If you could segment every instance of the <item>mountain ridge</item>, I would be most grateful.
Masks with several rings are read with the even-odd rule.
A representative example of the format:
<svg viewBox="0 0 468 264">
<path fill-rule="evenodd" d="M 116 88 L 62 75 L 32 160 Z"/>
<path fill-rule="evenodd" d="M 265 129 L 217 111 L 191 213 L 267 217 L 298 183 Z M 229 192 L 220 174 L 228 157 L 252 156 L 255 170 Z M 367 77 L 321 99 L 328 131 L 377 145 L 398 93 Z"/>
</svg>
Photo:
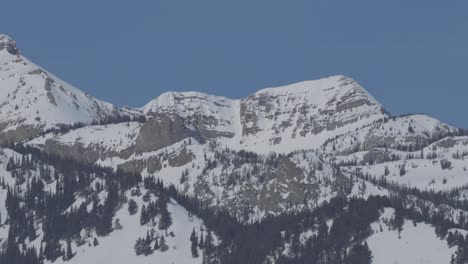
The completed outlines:
<svg viewBox="0 0 468 264">
<path fill-rule="evenodd" d="M 260 90 L 244 98 L 233 99 L 196 92 L 165 92 L 139 108 L 117 108 L 84 93 L 62 81 L 25 58 L 11 38 L 0 36 L 0 260 L 31 258 L 20 263 L 96 263 L 104 261 L 146 263 L 157 261 L 180 263 L 321 263 L 363 264 L 353 259 L 354 255 L 369 259 L 369 254 L 374 254 L 377 261 L 409 263 L 415 259 L 407 254 L 387 254 L 387 241 L 396 248 L 419 248 L 419 234 L 423 234 L 427 242 L 428 259 L 437 256 L 438 261 L 458 259 L 456 264 L 464 263 L 465 237 L 468 232 L 468 133 L 426 115 L 392 116 L 378 101 L 352 78 L 341 75 Z M 117 255 L 111 253 L 117 248 L 122 248 Z M 212 242 L 199 242 L 204 238 Z"/>
</svg>

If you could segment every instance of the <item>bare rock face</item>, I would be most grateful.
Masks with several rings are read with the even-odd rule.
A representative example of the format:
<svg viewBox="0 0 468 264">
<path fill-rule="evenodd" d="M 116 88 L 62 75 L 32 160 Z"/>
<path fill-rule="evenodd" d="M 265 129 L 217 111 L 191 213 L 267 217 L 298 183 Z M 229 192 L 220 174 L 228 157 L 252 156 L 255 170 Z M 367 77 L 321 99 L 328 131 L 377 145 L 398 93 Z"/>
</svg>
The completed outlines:
<svg viewBox="0 0 468 264">
<path fill-rule="evenodd" d="M 192 161 L 193 159 L 193 154 L 190 152 L 185 148 L 176 155 L 169 157 L 168 162 L 171 167 L 179 167 L 184 165 Z"/>
<path fill-rule="evenodd" d="M 315 183 L 307 183 L 309 184 L 302 183 L 299 179 L 304 179 L 304 172 L 288 159 L 281 159 L 279 163 L 278 168 L 264 188 L 259 193 L 257 202 L 262 210 L 277 212 L 283 209 L 281 207 L 285 200 L 281 193 L 288 193 L 287 200 L 290 204 L 297 205 L 302 203 L 305 201 L 311 201 L 317 199 L 319 186 Z"/>
<path fill-rule="evenodd" d="M 211 96 L 206 94 L 195 92 L 168 92 L 162 94 L 143 107 L 143 113 L 149 116 L 167 115 L 173 117 L 177 116 L 178 118 L 183 119 L 184 125 L 189 128 L 201 137 L 205 139 L 216 139 L 226 137 L 230 138 L 234 136 L 233 125 L 233 118 L 235 114 L 235 100 L 217 96 Z"/>
<path fill-rule="evenodd" d="M 53 140 L 46 140 L 43 150 L 47 153 L 57 155 L 61 157 L 75 160 L 80 162 L 87 163 L 95 163 L 100 157 L 98 152 L 93 149 L 84 147 L 79 143 L 72 145 L 63 145 Z"/>
<path fill-rule="evenodd" d="M 10 130 L 1 132 L 0 135 L 0 145 L 10 145 L 17 142 L 23 142 L 23 141 L 31 139 L 41 134 L 43 130 L 40 126 L 28 125 L 21 125 L 23 126 L 19 126 L 14 130 Z M 1 131 L 6 127 L 9 125 L 4 123 L 5 124 L 0 124 L 0 131 Z"/>
<path fill-rule="evenodd" d="M 152 174 L 160 170 L 162 167 L 159 156 L 154 156 L 156 157 L 151 157 L 146 160 L 131 160 L 124 163 L 118 165 L 118 169 L 119 169 L 125 172 L 138 173 L 144 172 L 142 171 L 146 168 L 148 172 L 148 173 Z"/>
<path fill-rule="evenodd" d="M 182 118 L 175 116 L 172 117 L 167 115 L 153 115 L 141 128 L 136 141 L 135 149 L 137 153 L 149 152 L 158 150 L 171 145 L 184 139 L 194 135 L 194 133 L 186 127 Z"/>
<path fill-rule="evenodd" d="M 9 37 L 5 35 L 1 35 L 0 33 L 0 51 L 5 50 L 11 54 L 13 55 L 17 55 L 19 52 L 18 48 L 16 46 L 16 42 L 12 39 Z"/>
</svg>

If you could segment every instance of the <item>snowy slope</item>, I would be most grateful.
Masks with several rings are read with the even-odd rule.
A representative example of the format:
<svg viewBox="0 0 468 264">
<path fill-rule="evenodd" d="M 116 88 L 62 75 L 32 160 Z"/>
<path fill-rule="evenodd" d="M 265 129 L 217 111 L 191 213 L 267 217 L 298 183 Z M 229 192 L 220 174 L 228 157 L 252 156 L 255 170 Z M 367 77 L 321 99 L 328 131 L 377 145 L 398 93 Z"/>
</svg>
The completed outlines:
<svg viewBox="0 0 468 264">
<path fill-rule="evenodd" d="M 89 264 L 112 263 L 133 263 L 137 264 L 164 263 L 194 263 L 192 264 L 202 263 L 202 255 L 197 258 L 193 258 L 191 254 L 189 237 L 194 228 L 198 234 L 204 233 L 206 236 L 206 232 L 200 230 L 206 230 L 202 221 L 198 218 L 192 216 L 182 207 L 173 201 L 167 206 L 174 222 L 167 232 L 174 232 L 176 237 L 166 236 L 166 243 L 170 248 L 164 252 L 157 251 L 148 256 L 136 256 L 134 249 L 135 241 L 140 237 L 145 237 L 150 226 L 140 226 L 138 214 L 131 216 L 125 208 L 117 212 L 115 218 L 120 220 L 123 228 L 115 231 L 106 237 L 99 237 L 99 245 L 95 247 L 87 244 L 78 247 L 74 243 L 71 249 L 76 253 L 75 257 L 68 261 L 63 261 L 61 258 L 54 262 L 46 261 L 46 263 L 65 263 L 78 264 L 85 263 Z M 144 202 L 139 198 L 137 202 L 140 209 Z M 160 236 L 165 233 L 162 231 L 157 231 L 155 236 Z"/>
<path fill-rule="evenodd" d="M 405 264 L 420 263 L 429 264 L 450 263 L 452 255 L 456 252 L 456 247 L 449 248 L 447 242 L 436 237 L 435 232 L 435 228 L 428 224 L 424 223 L 417 223 L 416 227 L 411 221 L 405 220 L 400 235 L 397 230 L 393 230 L 387 225 L 387 221 L 394 217 L 394 208 L 386 208 L 382 214 L 379 221 L 372 224 L 371 227 L 374 233 L 366 240 L 373 255 L 373 263 L 384 264 Z M 380 231 L 381 226 L 383 231 Z"/>
<path fill-rule="evenodd" d="M 28 144 L 36 146 L 44 146 L 48 140 L 54 141 L 55 140 L 60 139 L 60 144 L 66 146 L 72 147 L 77 144 L 78 144 L 85 148 L 101 149 L 103 153 L 107 153 L 111 152 L 116 153 L 123 151 L 134 146 L 138 132 L 142 124 L 135 122 L 125 122 L 123 123 L 103 125 L 88 126 L 76 129 L 62 135 L 56 135 L 52 133 L 49 133 L 43 136 L 31 140 Z"/>
<path fill-rule="evenodd" d="M 401 186 L 406 186 L 423 190 L 446 191 L 462 188 L 468 188 L 468 140 L 465 136 L 458 137 L 448 137 L 440 140 L 428 145 L 420 150 L 414 151 L 402 151 L 391 149 L 376 148 L 369 151 L 364 151 L 353 153 L 349 155 L 335 156 L 327 159 L 337 164 L 344 163 L 343 170 L 353 175 L 357 170 L 364 175 L 377 179 L 384 178 L 388 181 L 395 183 Z M 355 164 L 350 166 L 350 162 Z"/>
<path fill-rule="evenodd" d="M 155 226 L 151 223 L 140 225 L 140 212 L 143 205 L 148 206 L 148 201 L 156 201 L 160 198 L 152 194 L 150 200 L 144 202 L 143 195 L 147 190 L 142 186 L 140 190 L 142 194 L 136 196 L 131 194 L 132 189 L 125 193 L 126 200 L 134 199 L 138 206 L 138 213 L 130 215 L 125 202 L 115 213 L 114 220 L 119 219 L 121 229 L 115 228 L 108 236 L 98 236 L 94 230 L 82 230 L 80 235 L 83 240 L 82 245 L 77 245 L 78 238 L 74 238 L 71 243 L 74 256 L 71 260 L 64 261 L 61 257 L 54 261 L 45 260 L 45 263 L 137 263 L 143 264 L 156 262 L 161 263 L 202 263 L 203 254 L 200 250 L 199 258 L 193 258 L 190 247 L 191 243 L 189 239 L 191 233 L 194 229 L 198 236 L 206 236 L 207 229 L 202 220 L 195 216 L 189 214 L 187 210 L 171 199 L 168 204 L 168 210 L 172 219 L 172 223 L 167 231 L 170 235 L 172 231 L 174 236 L 168 235 L 156 227 L 160 218 L 156 216 Z M 15 189 L 18 193 L 23 193 L 29 188 L 29 184 L 33 178 L 41 178 L 39 170 L 45 170 L 44 166 L 27 169 L 8 170 L 7 165 L 10 159 L 20 161 L 26 157 L 12 150 L 0 148 L 0 176 L 1 184 L 5 183 L 5 188 L 0 187 L 0 215 L 2 216 L 0 224 L 0 249 L 3 249 L 7 240 L 10 227 L 7 220 L 7 210 L 5 202 L 8 188 Z M 143 237 L 151 230 L 155 231 L 154 235 L 158 237 L 165 236 L 168 251 L 155 250 L 152 254 L 147 256 L 135 254 L 134 246 L 137 239 Z M 88 209 L 92 208 L 90 190 L 97 191 L 93 186 L 89 186 L 87 195 L 80 193 L 75 194 L 76 201 L 65 211 L 69 211 L 72 207 L 77 208 L 83 203 L 87 204 Z M 42 220 L 37 219 L 35 226 L 37 236 L 33 241 L 26 240 L 25 246 L 40 249 L 44 236 L 42 229 Z M 56 180 L 45 185 L 45 191 L 55 193 Z M 107 195 L 106 191 L 100 191 L 97 196 L 101 205 Z M 59 241 L 61 248 L 66 249 L 66 242 L 64 239 Z M 48 166 L 49 171 L 54 174 L 54 166 Z M 99 245 L 93 246 L 94 238 L 98 239 Z M 217 239 L 215 235 L 215 244 Z"/>
<path fill-rule="evenodd" d="M 0 130 L 4 133 L 8 131 L 23 130 L 17 133 L 15 138 L 20 139 L 34 135 L 39 131 L 55 127 L 59 124 L 91 123 L 115 115 L 119 111 L 111 104 L 103 102 L 79 90 L 56 77 L 25 58 L 17 49 L 14 41 L 6 35 L 0 35 Z"/>
<path fill-rule="evenodd" d="M 362 127 L 357 130 L 350 130 L 326 142 L 322 147 L 322 151 L 330 155 L 345 154 L 363 150 L 368 150 L 378 147 L 383 147 L 410 150 L 418 150 L 426 146 L 432 142 L 450 135 L 457 135 L 458 129 L 429 116 L 420 114 L 418 115 L 410 115 L 399 117 L 386 118 L 373 123 L 367 126 Z"/>
</svg>

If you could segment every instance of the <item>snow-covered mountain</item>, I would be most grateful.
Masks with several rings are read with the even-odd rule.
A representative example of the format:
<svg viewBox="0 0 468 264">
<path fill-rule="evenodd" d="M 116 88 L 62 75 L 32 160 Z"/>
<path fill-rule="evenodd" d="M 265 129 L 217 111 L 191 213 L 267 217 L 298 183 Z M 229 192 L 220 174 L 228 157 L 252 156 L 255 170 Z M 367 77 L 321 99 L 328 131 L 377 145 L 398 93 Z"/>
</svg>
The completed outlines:
<svg viewBox="0 0 468 264">
<path fill-rule="evenodd" d="M 19 141 L 33 137 L 48 129 L 56 128 L 60 125 L 73 125 L 77 123 L 84 123 L 89 124 L 94 121 L 99 121 L 119 115 L 119 110 L 111 104 L 101 101 L 61 80 L 24 57 L 16 46 L 15 41 L 5 35 L 0 35 L 0 134 L 0 141 L 4 143 L 8 141 Z"/>
<path fill-rule="evenodd" d="M 191 195 L 203 194 L 203 200 L 214 206 L 226 207 L 239 218 L 251 206 L 251 221 L 268 215 L 315 205 L 341 193 L 337 186 L 343 186 L 347 179 L 336 174 L 336 165 L 364 165 L 370 162 L 376 167 L 373 177 L 380 177 L 384 167 L 399 169 L 410 155 L 412 162 L 428 163 L 434 161 L 414 160 L 438 141 L 460 134 L 458 129 L 425 115 L 391 116 L 368 92 L 349 77 L 335 76 L 319 80 L 303 82 L 282 87 L 264 89 L 244 99 L 236 100 L 194 92 L 169 92 L 161 95 L 140 109 L 147 121 L 83 127 L 64 134 L 48 134 L 29 141 L 29 145 L 60 156 L 157 177 Z M 466 160 L 454 161 L 458 169 L 438 171 L 439 179 L 450 178 L 452 183 L 444 186 L 449 190 L 468 184 L 463 175 Z M 422 171 L 419 177 L 425 178 L 426 184 L 410 186 L 426 190 L 434 179 Z M 398 183 L 407 184 L 406 178 L 415 179 L 410 172 L 407 176 L 393 179 Z M 344 173 L 355 168 L 347 167 Z M 285 178 L 278 177 L 285 171 Z M 415 166 L 407 168 L 411 172 Z M 366 172 L 366 168 L 356 167 Z"/>
<path fill-rule="evenodd" d="M 34 247 L 47 262 L 84 263 L 109 262 L 216 263 L 364 263 L 360 259 L 370 251 L 374 256 L 374 263 L 410 263 L 437 258 L 438 263 L 465 263 L 465 237 L 468 229 L 468 141 L 466 132 L 423 114 L 394 116 L 352 78 L 336 76 L 279 87 L 263 89 L 245 98 L 233 99 L 196 92 L 166 92 L 140 108 L 118 108 L 92 97 L 64 82 L 26 59 L 11 38 L 0 34 L 0 142 L 3 146 L 0 152 L 0 214 L 0 252 L 13 252 L 12 244 L 25 244 L 19 251 L 26 254 L 28 247 Z M 193 241 L 209 234 L 213 230 L 213 242 L 207 246 Z M 65 220 L 77 219 L 75 230 L 62 227 Z M 383 248 L 390 246 L 402 253 L 392 257 Z M 162 236 L 170 249 L 162 251 L 157 242 Z M 162 227 L 168 215 L 173 215 L 166 232 Z M 115 248 L 123 248 L 110 259 L 105 256 Z M 131 213 L 130 203 L 140 208 L 137 215 Z M 426 250 L 420 250 L 421 236 L 427 241 Z M 403 249 L 427 255 L 416 258 Z M 53 224 L 59 226 L 56 233 L 49 227 Z M 21 232 L 20 225 L 27 225 L 27 231 Z M 67 254 L 69 245 L 73 254 Z"/>
<path fill-rule="evenodd" d="M 344 76 L 335 76 L 315 81 L 307 81 L 282 87 L 263 89 L 248 97 L 240 100 L 236 100 L 194 92 L 178 93 L 171 92 L 163 94 L 143 107 L 142 111 L 149 117 L 160 118 L 164 116 L 169 116 L 175 120 L 179 117 L 183 122 L 185 127 L 195 132 L 205 139 L 221 138 L 228 145 L 233 148 L 268 152 L 273 151 L 284 153 L 307 148 L 317 148 L 327 139 L 344 132 L 356 129 L 388 116 L 384 108 L 370 95 L 352 79 Z"/>
</svg>

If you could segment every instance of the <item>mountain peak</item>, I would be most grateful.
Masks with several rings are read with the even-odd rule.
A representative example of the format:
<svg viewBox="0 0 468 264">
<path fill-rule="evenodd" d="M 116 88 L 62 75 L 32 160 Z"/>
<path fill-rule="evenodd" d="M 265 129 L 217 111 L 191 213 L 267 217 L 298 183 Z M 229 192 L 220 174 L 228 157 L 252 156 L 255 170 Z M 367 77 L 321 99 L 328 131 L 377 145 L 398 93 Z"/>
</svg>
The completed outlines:
<svg viewBox="0 0 468 264">
<path fill-rule="evenodd" d="M 298 98 L 302 98 L 310 103 L 320 105 L 336 106 L 343 103 L 349 103 L 358 101 L 370 105 L 377 105 L 381 106 L 379 102 L 367 91 L 353 79 L 347 76 L 341 75 L 337 75 L 315 80 L 308 80 L 278 87 L 274 87 L 262 89 L 253 94 L 251 97 L 255 97 L 274 96 L 272 97 L 282 96 Z"/>
<path fill-rule="evenodd" d="M 301 93 L 307 91 L 309 92 L 312 91 L 318 92 L 330 90 L 334 87 L 340 88 L 347 85 L 358 84 L 352 78 L 342 75 L 337 75 L 314 80 L 306 80 L 286 85 L 274 87 L 265 88 L 260 90 L 255 93 L 257 95 L 267 93 L 279 94 L 284 93 Z"/>
<path fill-rule="evenodd" d="M 0 34 L 0 51 L 5 50 L 14 55 L 18 54 L 19 52 L 18 48 L 16 47 L 16 43 L 13 39 L 6 35 L 2 34 Z"/>
<path fill-rule="evenodd" d="M 11 141 L 20 141 L 38 134 L 45 130 L 55 128 L 61 125 L 72 125 L 76 123 L 90 123 L 94 121 L 100 121 L 106 118 L 114 116 L 118 111 L 113 105 L 99 100 L 63 81 L 22 56 L 17 48 L 14 40 L 8 36 L 0 34 L 0 62 L 1 66 L 0 77 L 0 143 Z"/>
<path fill-rule="evenodd" d="M 220 96 L 206 94 L 201 92 L 189 91 L 179 92 L 172 91 L 168 92 L 164 92 L 141 108 L 142 112 L 146 114 L 150 112 L 156 112 L 159 110 L 167 109 L 171 109 L 175 107 L 181 107 L 182 102 L 189 104 L 186 106 L 195 107 L 206 107 L 211 104 L 224 104 L 227 102 L 232 101 L 231 99 Z"/>
</svg>

